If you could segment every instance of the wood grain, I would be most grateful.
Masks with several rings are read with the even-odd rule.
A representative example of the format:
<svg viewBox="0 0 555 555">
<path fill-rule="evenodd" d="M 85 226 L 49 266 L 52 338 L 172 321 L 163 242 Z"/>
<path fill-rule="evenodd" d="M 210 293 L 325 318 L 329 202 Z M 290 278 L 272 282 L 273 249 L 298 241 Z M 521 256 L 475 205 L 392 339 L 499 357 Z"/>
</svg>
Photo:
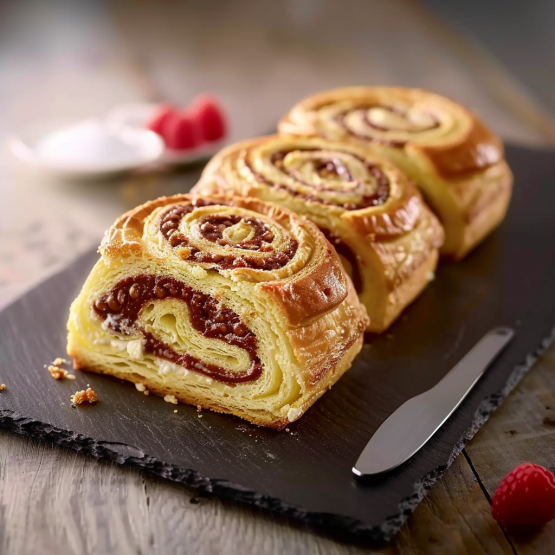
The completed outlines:
<svg viewBox="0 0 555 555">
<path fill-rule="evenodd" d="M 490 517 L 490 507 L 464 455 L 462 453 L 440 482 L 436 484 L 431 493 L 416 510 L 408 523 L 394 539 L 395 553 L 432 553 L 436 554 L 449 553 L 466 553 L 470 554 L 487 553 L 513 554 L 513 550 L 511 545 L 495 522 Z"/>
<path fill-rule="evenodd" d="M 513 393 L 508 397 L 488 423 L 481 429 L 467 448 L 468 455 L 473 466 L 487 492 L 488 497 L 492 498 L 499 483 L 508 472 L 521 463 L 528 462 L 539 464 L 555 472 L 555 347 L 551 347 L 542 357 Z M 511 538 L 519 554 L 555 553 L 555 521 L 551 521 L 541 533 L 531 538 Z"/>
</svg>

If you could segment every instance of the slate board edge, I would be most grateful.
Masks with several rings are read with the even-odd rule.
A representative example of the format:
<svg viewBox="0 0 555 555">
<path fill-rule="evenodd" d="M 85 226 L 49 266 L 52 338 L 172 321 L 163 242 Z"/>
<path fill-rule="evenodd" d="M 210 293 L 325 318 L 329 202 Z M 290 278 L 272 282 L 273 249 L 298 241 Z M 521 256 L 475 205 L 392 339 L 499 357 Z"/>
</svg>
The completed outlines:
<svg viewBox="0 0 555 555">
<path fill-rule="evenodd" d="M 156 476 L 193 487 L 202 493 L 208 493 L 246 503 L 298 520 L 316 529 L 338 534 L 346 539 L 375 543 L 382 543 L 391 539 L 406 521 L 436 482 L 451 465 L 467 444 L 516 386 L 541 355 L 555 340 L 555 328 L 542 340 L 538 348 L 511 372 L 503 389 L 483 399 L 476 411 L 470 428 L 465 431 L 454 447 L 446 464 L 436 468 L 414 484 L 413 493 L 400 502 L 398 514 L 390 517 L 379 526 L 370 526 L 359 520 L 350 517 L 328 513 L 309 512 L 297 506 L 289 504 L 277 498 L 263 495 L 242 486 L 224 480 L 205 477 L 191 469 L 184 469 L 161 461 L 132 446 L 100 441 L 35 420 L 17 415 L 12 410 L 0 410 L 0 427 L 22 435 L 43 439 L 91 455 L 99 460 L 105 460 L 142 469 Z M 135 456 L 128 454 L 134 452 L 142 456 Z"/>
</svg>

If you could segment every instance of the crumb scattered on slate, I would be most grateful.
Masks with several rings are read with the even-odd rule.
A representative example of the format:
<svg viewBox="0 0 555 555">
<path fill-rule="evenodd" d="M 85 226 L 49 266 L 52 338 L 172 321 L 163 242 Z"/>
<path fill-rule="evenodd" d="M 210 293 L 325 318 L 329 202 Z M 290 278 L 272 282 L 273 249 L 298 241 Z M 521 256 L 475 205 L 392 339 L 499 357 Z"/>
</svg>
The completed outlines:
<svg viewBox="0 0 555 555">
<path fill-rule="evenodd" d="M 288 432 L 291 430 L 288 428 L 286 428 L 285 431 Z"/>
<path fill-rule="evenodd" d="M 545 417 L 543 420 L 543 424 L 547 426 L 555 426 L 555 420 L 549 417 Z"/>
<path fill-rule="evenodd" d="M 67 364 L 68 362 L 67 360 L 59 357 L 57 357 L 52 363 L 52 365 L 56 366 L 60 366 L 65 363 Z"/>
<path fill-rule="evenodd" d="M 174 413 L 177 413 L 179 411 L 176 409 L 175 408 Z"/>
<path fill-rule="evenodd" d="M 47 368 L 51 376 L 56 380 L 64 379 L 68 379 L 72 380 L 75 379 L 75 376 L 71 374 L 66 370 L 54 365 L 49 365 Z"/>
<path fill-rule="evenodd" d="M 96 393 L 90 387 L 86 390 L 82 390 L 77 392 L 71 396 L 71 400 L 73 405 L 80 405 L 86 402 L 93 403 L 98 402 L 98 397 Z"/>
<path fill-rule="evenodd" d="M 143 393 L 148 396 L 150 392 L 149 390 L 145 389 L 145 391 Z"/>
<path fill-rule="evenodd" d="M 136 383 L 135 385 L 136 389 L 140 392 L 144 392 L 146 388 L 143 383 Z"/>
<path fill-rule="evenodd" d="M 2 390 L 6 389 L 6 385 L 3 383 L 1 383 L 0 386 L 0 391 L 4 391 Z"/>
<path fill-rule="evenodd" d="M 177 399 L 174 395 L 169 394 L 164 397 L 164 401 L 174 404 L 178 404 L 178 400 Z"/>
<path fill-rule="evenodd" d="M 197 405 L 197 412 L 200 413 L 202 409 L 201 405 Z"/>
<path fill-rule="evenodd" d="M 55 380 L 59 380 L 65 378 L 68 373 L 67 370 L 61 369 L 54 365 L 49 365 L 47 368 L 50 374 Z"/>
</svg>

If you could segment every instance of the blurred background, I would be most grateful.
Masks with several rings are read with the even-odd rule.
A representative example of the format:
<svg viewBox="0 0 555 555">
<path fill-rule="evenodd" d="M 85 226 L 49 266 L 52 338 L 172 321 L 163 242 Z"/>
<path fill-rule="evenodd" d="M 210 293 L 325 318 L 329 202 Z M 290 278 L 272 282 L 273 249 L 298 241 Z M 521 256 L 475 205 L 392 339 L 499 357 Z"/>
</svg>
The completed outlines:
<svg viewBox="0 0 555 555">
<path fill-rule="evenodd" d="M 156 196 L 187 191 L 195 182 L 203 165 L 177 167 L 169 165 L 94 182 L 61 181 L 25 166 L 10 154 L 6 140 L 27 126 L 45 120 L 73 121 L 92 116 L 102 118 L 120 103 L 141 102 L 188 104 L 200 93 L 210 92 L 219 99 L 229 119 L 230 141 L 273 132 L 280 116 L 299 99 L 322 89 L 354 85 L 396 85 L 424 87 L 446 95 L 472 108 L 507 141 L 535 147 L 555 145 L 555 131 L 551 114 L 555 109 L 554 33 L 555 3 L 548 0 L 460 2 L 453 0 L 286 0 L 270 2 L 257 0 L 149 1 L 0 0 L 0 307 L 80 254 L 98 245 L 104 230 L 125 210 Z"/>
</svg>

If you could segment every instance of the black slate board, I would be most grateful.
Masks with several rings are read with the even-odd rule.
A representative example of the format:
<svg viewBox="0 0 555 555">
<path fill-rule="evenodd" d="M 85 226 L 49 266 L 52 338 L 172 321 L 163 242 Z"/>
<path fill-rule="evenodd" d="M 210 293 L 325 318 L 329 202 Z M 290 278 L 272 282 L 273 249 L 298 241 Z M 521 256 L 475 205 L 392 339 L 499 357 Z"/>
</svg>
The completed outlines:
<svg viewBox="0 0 555 555">
<path fill-rule="evenodd" d="M 193 407 L 171 405 L 110 378 L 78 372 L 76 381 L 55 382 L 42 366 L 65 353 L 65 325 L 69 306 L 98 255 L 90 252 L 0 313 L 0 378 L 8 387 L 0 396 L 0 424 L 19 433 L 43 437 L 99 457 L 137 466 L 163 477 L 283 513 L 314 525 L 373 540 L 391 538 L 436 480 L 533 363 L 538 353 L 552 339 L 555 322 L 555 186 L 555 152 L 509 147 L 507 155 L 516 175 L 516 187 L 508 219 L 485 243 L 460 264 L 442 264 L 433 283 L 386 335 L 374 338 L 363 349 L 351 370 L 286 433 L 254 427 L 239 419 L 203 411 L 201 419 Z M 515 326 L 518 334 L 443 428 L 413 459 L 387 475 L 361 481 L 351 474 L 351 467 L 374 431 L 403 401 L 432 387 L 491 328 L 501 325 Z M 89 383 L 98 393 L 101 400 L 97 405 L 71 409 L 69 395 Z"/>
</svg>

